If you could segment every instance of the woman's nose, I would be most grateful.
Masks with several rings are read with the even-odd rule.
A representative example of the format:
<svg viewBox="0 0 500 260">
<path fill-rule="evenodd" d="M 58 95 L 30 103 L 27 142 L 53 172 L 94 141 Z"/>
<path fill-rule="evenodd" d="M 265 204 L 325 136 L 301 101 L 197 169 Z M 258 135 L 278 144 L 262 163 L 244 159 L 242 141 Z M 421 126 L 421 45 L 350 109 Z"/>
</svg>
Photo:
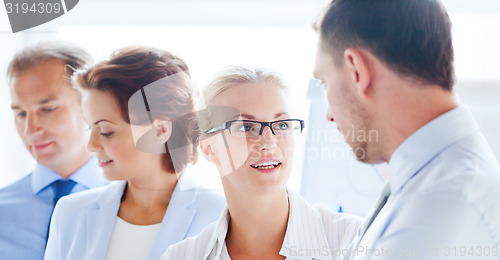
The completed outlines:
<svg viewBox="0 0 500 260">
<path fill-rule="evenodd" d="M 274 135 L 270 127 L 266 125 L 262 131 L 262 133 L 260 136 L 260 140 L 259 140 L 261 147 L 262 150 L 274 150 L 276 147 L 276 135 Z"/>
</svg>

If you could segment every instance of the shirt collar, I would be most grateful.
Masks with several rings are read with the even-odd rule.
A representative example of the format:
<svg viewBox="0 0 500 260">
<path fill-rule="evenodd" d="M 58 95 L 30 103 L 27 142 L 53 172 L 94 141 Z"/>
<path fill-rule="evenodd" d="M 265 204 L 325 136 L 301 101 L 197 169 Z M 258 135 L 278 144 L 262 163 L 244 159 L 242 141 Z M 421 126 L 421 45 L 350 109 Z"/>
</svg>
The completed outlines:
<svg viewBox="0 0 500 260">
<path fill-rule="evenodd" d="M 292 249 L 304 249 L 304 251 L 311 249 L 310 252 L 316 252 L 325 248 L 330 248 L 324 229 L 322 219 L 319 213 L 308 204 L 307 202 L 294 192 L 287 189 L 288 198 L 289 198 L 290 211 L 284 240 L 279 254 L 288 257 L 297 258 Z M 203 259 L 207 259 L 213 250 L 217 250 L 215 256 L 220 257 L 223 248 L 228 229 L 228 224 L 230 219 L 230 215 L 227 206 L 223 211 L 217 222 L 213 233 L 209 240 Z M 332 259 L 330 255 L 320 254 L 313 259 Z M 311 257 L 306 258 L 311 260 Z M 307 208 L 309 210 L 303 210 Z"/>
<path fill-rule="evenodd" d="M 216 256 L 220 256 L 221 254 L 227 233 L 230 216 L 227 206 L 222 212 L 216 224 L 214 231 L 211 236 L 208 243 L 202 259 L 207 259 L 213 250 L 216 250 Z"/>
<path fill-rule="evenodd" d="M 419 129 L 409 137 L 396 149 L 389 162 L 389 179 L 392 195 L 398 191 L 415 175 L 427 164 L 443 150 L 450 145 L 459 140 L 478 131 L 479 128 L 467 106 L 460 106 L 441 115 L 428 123 Z"/>
<path fill-rule="evenodd" d="M 280 251 L 280 255 L 296 259 L 304 258 L 305 259 L 332 259 L 330 254 L 324 254 L 322 250 L 330 247 L 325 233 L 322 219 L 319 213 L 307 203 L 304 199 L 294 192 L 287 189 L 287 193 L 289 198 L 290 210 L 288 222 L 285 237 Z M 319 254 L 311 256 L 297 256 L 293 251 L 294 248 L 306 252 L 320 252 Z"/>
<path fill-rule="evenodd" d="M 62 178 L 61 176 L 52 170 L 38 163 L 32 173 L 32 190 L 35 195 L 39 193 L 42 190 L 53 182 L 57 180 Z"/>
<path fill-rule="evenodd" d="M 68 178 L 72 180 L 88 189 L 93 188 L 99 187 L 103 185 L 107 182 L 102 175 L 102 170 L 98 166 L 96 157 L 92 157 Z M 63 179 L 61 176 L 52 170 L 38 163 L 32 174 L 32 189 L 34 194 L 38 194 L 42 190 L 56 180 Z"/>
</svg>

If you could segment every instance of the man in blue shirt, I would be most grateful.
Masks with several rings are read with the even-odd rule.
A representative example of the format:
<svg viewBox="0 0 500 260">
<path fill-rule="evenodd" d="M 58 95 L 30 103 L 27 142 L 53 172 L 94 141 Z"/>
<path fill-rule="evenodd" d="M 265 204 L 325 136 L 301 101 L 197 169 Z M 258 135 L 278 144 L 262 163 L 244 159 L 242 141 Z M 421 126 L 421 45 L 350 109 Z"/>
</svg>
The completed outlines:
<svg viewBox="0 0 500 260">
<path fill-rule="evenodd" d="M 320 35 L 314 75 L 324 85 L 329 105 L 327 119 L 334 122 L 359 161 L 367 163 L 389 162 L 389 178 L 375 207 L 362 224 L 357 236 L 348 248 L 335 252 L 346 259 L 477 259 L 500 259 L 500 170 L 491 150 L 467 107 L 458 104 L 453 91 L 454 77 L 451 21 L 439 0 L 333 0 L 325 9 L 315 26 Z"/>
<path fill-rule="evenodd" d="M 74 69 L 81 68 L 92 60 L 90 55 L 78 46 L 57 42 L 47 42 L 28 47 L 16 54 L 9 65 L 7 74 L 9 79 L 12 104 L 12 110 L 15 115 L 15 123 L 17 131 L 27 149 L 37 162 L 36 168 L 29 174 L 13 184 L 0 190 L 0 259 L 25 259 L 30 260 L 43 259 L 50 219 L 54 205 L 61 196 L 101 186 L 108 182 L 103 178 L 96 161 L 86 149 L 86 124 L 81 114 L 79 95 L 71 85 L 70 77 Z"/>
</svg>

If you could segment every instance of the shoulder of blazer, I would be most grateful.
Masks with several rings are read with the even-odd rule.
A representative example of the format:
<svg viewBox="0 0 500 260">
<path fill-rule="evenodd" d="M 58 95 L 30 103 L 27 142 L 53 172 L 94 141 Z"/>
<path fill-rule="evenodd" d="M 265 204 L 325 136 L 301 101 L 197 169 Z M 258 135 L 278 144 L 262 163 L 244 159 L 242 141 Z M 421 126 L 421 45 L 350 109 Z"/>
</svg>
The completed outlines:
<svg viewBox="0 0 500 260">
<path fill-rule="evenodd" d="M 201 185 L 190 173 L 186 171 L 181 175 L 175 188 L 174 192 L 178 198 L 180 194 L 185 193 L 183 198 L 190 197 L 190 203 L 185 205 L 188 208 L 194 207 L 200 210 L 209 212 L 215 210 L 217 217 L 219 214 L 226 205 L 224 194 L 222 190 L 217 190 L 209 189 Z"/>
<path fill-rule="evenodd" d="M 69 212 L 74 212 L 82 210 L 91 209 L 95 209 L 101 207 L 105 204 L 115 200 L 120 200 L 126 185 L 126 181 L 112 181 L 109 185 L 72 194 L 64 197 L 59 200 L 56 206 L 59 211 Z"/>
<path fill-rule="evenodd" d="M 217 209 L 218 213 L 226 206 L 226 202 L 223 191 L 215 190 L 210 190 L 204 187 L 198 186 L 196 189 L 196 195 L 197 204 L 202 205 L 208 205 L 212 206 L 209 208 Z"/>
</svg>

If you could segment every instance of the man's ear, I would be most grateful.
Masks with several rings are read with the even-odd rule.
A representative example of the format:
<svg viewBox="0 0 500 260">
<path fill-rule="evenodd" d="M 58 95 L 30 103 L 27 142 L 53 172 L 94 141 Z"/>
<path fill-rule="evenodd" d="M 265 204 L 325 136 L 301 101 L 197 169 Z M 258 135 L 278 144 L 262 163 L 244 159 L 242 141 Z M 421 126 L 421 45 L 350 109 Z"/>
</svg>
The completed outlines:
<svg viewBox="0 0 500 260">
<path fill-rule="evenodd" d="M 212 146 L 210 140 L 207 140 L 211 138 L 209 136 L 209 138 L 201 140 L 200 143 L 200 148 L 204 157 L 209 161 L 213 163 L 216 163 L 216 155 L 212 149 Z"/>
<path fill-rule="evenodd" d="M 155 119 L 153 122 L 153 131 L 155 139 L 157 143 L 166 143 L 171 136 L 172 132 L 172 123 L 171 121 L 161 120 Z"/>
<path fill-rule="evenodd" d="M 369 57 L 367 56 L 365 52 L 361 51 L 358 49 L 349 48 L 344 51 L 344 61 L 351 78 L 351 82 L 355 84 L 357 88 L 359 96 L 366 97 L 370 89 L 372 77 L 372 72 L 370 69 Z"/>
</svg>

